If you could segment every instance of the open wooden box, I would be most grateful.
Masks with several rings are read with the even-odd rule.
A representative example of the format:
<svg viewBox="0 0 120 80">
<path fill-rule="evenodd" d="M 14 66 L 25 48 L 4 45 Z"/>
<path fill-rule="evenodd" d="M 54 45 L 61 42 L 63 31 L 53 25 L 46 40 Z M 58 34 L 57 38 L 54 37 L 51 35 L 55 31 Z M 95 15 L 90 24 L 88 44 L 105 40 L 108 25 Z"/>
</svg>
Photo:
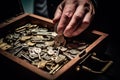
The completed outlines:
<svg viewBox="0 0 120 80">
<path fill-rule="evenodd" d="M 35 66 L 34 66 L 27 62 L 17 57 L 12 55 L 6 51 L 5 51 L 1 49 L 0 48 L 0 53 L 6 57 L 17 63 L 30 70 L 43 77 L 49 79 L 55 79 L 61 75 L 66 71 L 78 61 L 81 59 L 85 58 L 85 56 L 89 54 L 90 51 L 104 40 L 108 35 L 108 34 L 98 31 L 94 30 L 93 31 L 86 33 L 83 35 L 81 35 L 84 41 L 88 42 L 89 43 L 91 44 L 85 49 L 86 53 L 80 54 L 82 55 L 79 55 L 72 59 L 67 63 L 59 70 L 54 74 L 50 74 L 47 72 L 43 70 L 39 69 Z M 16 26 L 21 26 L 27 23 L 35 24 L 40 25 L 47 26 L 49 28 L 53 29 L 54 25 L 53 26 L 52 20 L 42 17 L 32 14 L 23 14 L 19 16 L 14 18 L 14 19 L 11 20 L 7 23 L 0 24 L 0 29 L 1 27 L 0 34 L 4 35 L 2 34 L 7 34 L 7 31 L 10 29 L 18 27 Z"/>
<path fill-rule="evenodd" d="M 86 32 L 80 35 L 78 38 L 86 42 L 87 43 L 89 43 L 89 47 L 88 45 L 87 47 L 84 51 L 86 52 L 84 54 L 84 52 L 81 54 L 77 55 L 72 59 L 70 60 L 64 65 L 54 74 L 50 74 L 47 72 L 43 70 L 36 67 L 37 66 L 32 65 L 24 60 L 22 60 L 22 59 L 10 54 L 10 53 L 4 50 L 0 49 L 0 55 L 2 55 L 17 63 L 18 64 L 19 64 L 27 69 L 28 69 L 33 72 L 47 79 L 53 80 L 59 77 L 60 76 L 69 69 L 80 60 L 84 58 L 88 55 L 90 51 L 94 49 L 99 44 L 108 36 L 108 34 L 95 30 L 91 30 L 93 31 Z M 9 30 L 16 29 L 17 27 L 22 26 L 28 23 L 39 25 L 41 25 L 46 28 L 51 29 L 49 30 L 54 31 L 54 25 L 52 21 L 52 20 L 46 18 L 33 14 L 23 13 L 25 14 L 22 14 L 11 19 L 6 22 L 4 22 L 0 23 L 0 38 L 3 37 L 8 34 Z"/>
</svg>

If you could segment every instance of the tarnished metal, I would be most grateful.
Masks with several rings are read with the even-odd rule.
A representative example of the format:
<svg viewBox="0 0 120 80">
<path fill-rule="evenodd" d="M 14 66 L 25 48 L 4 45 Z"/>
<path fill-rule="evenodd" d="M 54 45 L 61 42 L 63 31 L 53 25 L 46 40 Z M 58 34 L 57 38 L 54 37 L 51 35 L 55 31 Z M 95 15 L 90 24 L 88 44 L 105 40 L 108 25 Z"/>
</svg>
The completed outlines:
<svg viewBox="0 0 120 80">
<path fill-rule="evenodd" d="M 15 56 L 28 61 L 30 64 L 36 66 L 38 68 L 42 69 L 51 74 L 54 74 L 60 69 L 68 62 L 74 58 L 76 58 L 74 57 L 83 53 L 81 51 L 87 47 L 89 45 L 84 42 L 81 42 L 73 39 L 69 40 L 65 39 L 66 38 L 62 35 L 59 35 L 55 32 L 50 30 L 45 27 L 44 28 L 40 26 L 33 24 L 27 23 L 29 24 L 26 24 L 17 28 L 13 31 L 7 35 L 3 38 L 0 38 L 0 48 L 4 50 L 9 49 L 8 52 L 12 53 Z M 7 46 L 4 45 L 8 44 L 7 45 Z"/>
<path fill-rule="evenodd" d="M 61 46 L 65 46 L 66 45 L 66 41 L 63 35 L 57 35 L 54 39 L 55 43 L 54 46 L 56 47 Z"/>
</svg>

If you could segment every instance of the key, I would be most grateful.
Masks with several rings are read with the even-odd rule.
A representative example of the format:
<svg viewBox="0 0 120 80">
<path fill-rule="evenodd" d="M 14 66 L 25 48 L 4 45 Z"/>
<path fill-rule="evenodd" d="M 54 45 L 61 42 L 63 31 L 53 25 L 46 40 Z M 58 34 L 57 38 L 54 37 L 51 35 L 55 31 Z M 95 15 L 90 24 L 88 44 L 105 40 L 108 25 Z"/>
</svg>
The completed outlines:
<svg viewBox="0 0 120 80">
<path fill-rule="evenodd" d="M 49 73 L 51 74 L 61 65 L 58 64 L 54 67 L 53 68 Z"/>
<path fill-rule="evenodd" d="M 14 48 L 16 52 L 14 52 L 14 56 L 15 55 L 20 52 L 23 48 L 28 47 L 26 44 L 22 44 L 24 45 L 19 46 L 15 48 Z M 19 49 L 16 49 L 17 48 Z"/>
<path fill-rule="evenodd" d="M 39 57 L 37 53 L 35 52 L 35 48 L 33 47 L 29 47 L 28 52 L 29 50 L 29 56 L 31 59 L 35 59 L 35 58 Z"/>
<path fill-rule="evenodd" d="M 69 58 L 71 61 L 73 59 L 73 55 L 72 57 L 69 53 L 66 52 L 63 52 L 63 54 Z"/>
<path fill-rule="evenodd" d="M 55 44 L 54 42 L 54 47 L 65 46 L 66 45 L 66 41 L 63 35 L 58 35 L 54 38 Z"/>
<path fill-rule="evenodd" d="M 23 57 L 30 62 L 31 62 L 33 61 L 29 58 L 30 57 L 24 54 L 21 54 L 22 58 Z"/>
</svg>

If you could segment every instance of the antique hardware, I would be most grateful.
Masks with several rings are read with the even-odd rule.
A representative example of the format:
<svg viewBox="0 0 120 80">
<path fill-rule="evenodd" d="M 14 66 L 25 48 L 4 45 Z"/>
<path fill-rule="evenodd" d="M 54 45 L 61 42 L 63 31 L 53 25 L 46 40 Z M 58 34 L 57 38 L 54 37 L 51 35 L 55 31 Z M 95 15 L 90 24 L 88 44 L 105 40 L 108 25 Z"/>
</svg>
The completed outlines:
<svg viewBox="0 0 120 80">
<path fill-rule="evenodd" d="M 56 47 L 61 46 L 65 46 L 66 45 L 66 41 L 63 35 L 56 35 L 56 37 L 54 39 L 55 43 L 54 46 Z"/>
<path fill-rule="evenodd" d="M 41 50 L 40 48 L 33 47 L 29 47 L 28 51 L 29 53 L 29 57 L 32 59 L 39 57 L 40 58 L 38 54 L 42 51 Z"/>
<path fill-rule="evenodd" d="M 21 54 L 21 57 L 19 58 L 23 58 L 22 57 L 27 60 L 27 61 L 32 62 L 32 61 L 29 56 L 25 54 Z"/>
<path fill-rule="evenodd" d="M 8 44 L 9 42 L 13 43 L 13 45 L 9 44 L 14 48 L 12 50 L 11 47 L 8 51 L 13 54 L 13 55 L 23 59 L 28 60 L 29 63 L 36 66 L 41 69 L 45 68 L 47 68 L 43 70 L 50 72 L 48 73 L 53 74 L 56 72 L 64 65 L 65 65 L 64 62 L 68 62 L 68 61 L 73 59 L 76 55 L 83 53 L 80 51 L 86 48 L 86 44 L 84 43 L 80 43 L 76 41 L 74 40 L 72 43 L 73 46 L 70 46 L 68 42 L 67 44 L 66 43 L 66 41 L 63 35 L 57 35 L 57 33 L 56 32 L 52 32 L 50 31 L 46 28 L 41 28 L 40 26 L 36 25 L 35 25 L 28 23 L 23 26 L 19 27 L 16 30 L 15 28 L 15 32 L 12 32 L 5 37 L 4 40 L 2 37 L 1 41 L 3 44 L 3 39 L 5 42 L 7 38 L 8 40 L 7 39 Z M 74 46 L 74 43 L 78 44 L 79 43 L 81 46 L 78 47 L 78 49 L 70 49 Z M 68 45 L 66 48 L 65 44 L 66 45 Z M 17 44 L 16 46 L 14 45 Z M 38 62 L 33 62 L 36 61 Z M 72 47 L 70 48 L 68 47 Z"/>
<path fill-rule="evenodd" d="M 21 36 L 20 41 L 26 42 L 25 41 L 30 39 L 32 37 L 30 36 Z"/>
<path fill-rule="evenodd" d="M 108 68 L 109 67 L 112 65 L 113 61 L 111 60 L 103 60 L 97 57 L 95 52 L 94 52 L 90 54 L 80 62 L 79 63 L 79 64 L 76 68 L 77 71 L 80 71 L 81 69 L 91 72 L 91 73 L 100 74 L 104 73 Z M 88 59 L 89 61 L 89 63 L 85 63 L 87 62 Z M 99 67 L 98 68 L 98 66 L 99 66 Z"/>
<path fill-rule="evenodd" d="M 1 27 L 2 25 L 2 28 L 7 27 L 9 28 L 10 27 L 9 33 L 5 33 L 5 36 L 0 36 L 0 39 L 4 38 L 3 39 L 3 41 L 11 46 L 10 48 L 9 48 L 5 51 L 1 49 L 0 50 L 2 55 L 6 56 L 6 57 L 11 59 L 12 61 L 16 62 L 24 67 L 25 67 L 37 74 L 47 79 L 54 80 L 64 73 L 66 71 L 72 66 L 80 60 L 85 58 L 94 47 L 95 47 L 107 37 L 107 34 L 99 31 L 94 30 L 81 35 L 76 38 L 71 38 L 69 39 L 65 38 L 66 41 L 65 44 L 60 44 L 60 46 L 55 46 L 55 38 L 57 35 L 57 33 L 52 29 L 54 29 L 53 26 L 54 26 L 51 20 L 41 17 L 31 14 L 25 14 L 16 18 L 15 19 L 15 20 L 10 22 L 9 24 L 3 25 L 0 24 Z M 29 47 L 33 47 L 40 48 L 41 50 L 41 52 L 39 54 L 35 53 L 37 57 L 33 58 L 30 57 L 29 50 L 28 52 Z M 23 43 L 27 44 L 27 47 L 26 47 L 21 50 L 15 55 L 11 55 L 11 53 L 14 53 L 14 50 L 17 49 L 19 49 L 22 44 L 25 44 Z M 22 36 L 28 36 L 32 37 L 23 41 L 20 40 Z M 78 50 L 77 51 L 80 53 L 76 54 L 71 54 L 69 50 L 71 50 L 72 49 L 76 49 L 72 51 Z M 55 54 L 56 55 L 52 54 L 52 55 L 48 53 L 50 47 L 54 48 L 50 51 L 54 50 L 53 51 Z M 57 59 L 57 58 L 60 55 L 64 56 L 66 57 L 61 60 Z M 39 62 L 43 60 L 47 61 L 45 63 L 44 61 L 38 65 Z M 41 39 L 37 36 L 42 36 L 43 38 Z M 57 38 L 58 43 L 60 38 Z M 54 69 L 55 66 L 59 66 L 58 67 Z M 7 38 L 8 35 L 10 35 L 10 39 L 9 37 Z M 50 73 L 48 72 L 53 71 Z M 34 45 L 31 44 L 34 43 Z M 14 22 L 16 23 L 11 23 Z M 3 29 L 4 30 L 7 28 Z M 12 27 L 12 32 L 11 30 Z M 36 64 L 33 63 L 35 62 Z M 22 53 L 22 57 L 21 55 Z M 19 21 L 16 21 L 17 20 Z M 20 28 L 21 27 L 23 28 Z M 17 50 L 15 51 L 16 52 Z M 70 55 L 67 55 L 68 54 Z"/>
<path fill-rule="evenodd" d="M 0 43 L 0 48 L 4 50 L 6 50 L 10 48 L 11 46 L 9 44 L 5 43 Z"/>
</svg>

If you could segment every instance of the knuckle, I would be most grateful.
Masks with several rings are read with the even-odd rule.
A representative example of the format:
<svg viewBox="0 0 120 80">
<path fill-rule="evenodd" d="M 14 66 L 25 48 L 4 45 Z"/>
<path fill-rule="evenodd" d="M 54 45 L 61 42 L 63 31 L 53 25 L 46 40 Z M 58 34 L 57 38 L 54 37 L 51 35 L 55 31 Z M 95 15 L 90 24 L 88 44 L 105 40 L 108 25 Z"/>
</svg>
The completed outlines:
<svg viewBox="0 0 120 80">
<path fill-rule="evenodd" d="M 76 20 L 78 20 L 82 19 L 83 16 L 81 12 L 80 14 L 76 14 L 74 15 Z"/>
<path fill-rule="evenodd" d="M 90 24 L 90 21 L 89 20 L 85 20 L 81 23 L 86 24 Z"/>
</svg>

